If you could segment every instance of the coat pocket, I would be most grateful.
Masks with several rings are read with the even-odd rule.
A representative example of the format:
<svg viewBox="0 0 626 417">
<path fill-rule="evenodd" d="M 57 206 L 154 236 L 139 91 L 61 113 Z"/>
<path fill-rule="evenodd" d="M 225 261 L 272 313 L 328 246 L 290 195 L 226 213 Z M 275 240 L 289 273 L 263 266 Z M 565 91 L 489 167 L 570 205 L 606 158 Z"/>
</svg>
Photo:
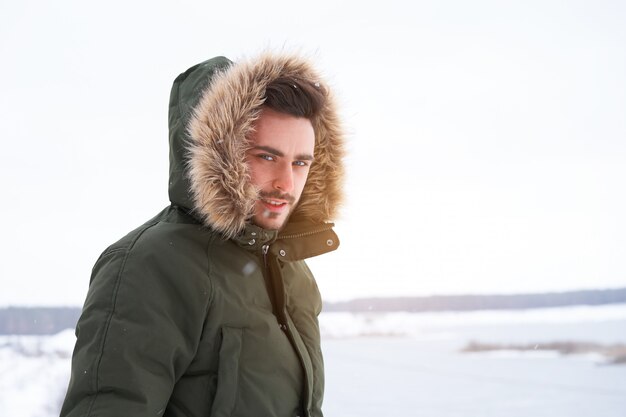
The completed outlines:
<svg viewBox="0 0 626 417">
<path fill-rule="evenodd" d="M 222 339 L 221 345 L 219 351 L 219 360 L 217 378 L 217 387 L 211 411 L 211 417 L 226 417 L 231 416 L 235 407 L 238 393 L 239 365 L 239 361 L 242 347 L 243 329 L 230 327 L 222 327 L 221 331 Z"/>
</svg>

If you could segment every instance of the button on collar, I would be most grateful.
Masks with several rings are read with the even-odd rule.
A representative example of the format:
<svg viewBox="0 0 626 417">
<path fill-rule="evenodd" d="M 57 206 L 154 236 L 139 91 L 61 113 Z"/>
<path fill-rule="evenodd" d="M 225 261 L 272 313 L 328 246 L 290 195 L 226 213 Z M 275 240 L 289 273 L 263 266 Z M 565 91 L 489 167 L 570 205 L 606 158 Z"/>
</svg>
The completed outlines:
<svg viewBox="0 0 626 417">
<path fill-rule="evenodd" d="M 241 234 L 232 239 L 234 241 L 240 246 L 253 250 L 257 250 L 267 244 L 271 244 L 276 239 L 277 231 L 263 229 L 258 226 L 251 224 L 247 224 Z"/>
</svg>

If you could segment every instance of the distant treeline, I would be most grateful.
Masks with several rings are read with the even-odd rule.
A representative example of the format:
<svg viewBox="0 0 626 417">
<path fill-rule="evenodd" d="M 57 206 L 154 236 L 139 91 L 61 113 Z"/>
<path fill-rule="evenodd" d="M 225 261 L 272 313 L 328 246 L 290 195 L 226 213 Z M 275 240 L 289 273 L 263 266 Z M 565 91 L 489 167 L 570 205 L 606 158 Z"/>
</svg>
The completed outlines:
<svg viewBox="0 0 626 417">
<path fill-rule="evenodd" d="M 595 290 L 534 294 L 498 295 L 468 295 L 446 296 L 412 297 L 366 298 L 342 302 L 324 302 L 324 312 L 429 312 L 452 311 L 493 310 L 505 310 L 590 305 L 594 306 L 607 304 L 626 303 L 626 288 L 621 289 Z M 11 307 L 0 309 L 0 334 L 24 335 L 29 334 L 53 334 L 68 328 L 74 328 L 81 312 L 81 308 L 65 307 Z"/>
<path fill-rule="evenodd" d="M 10 307 L 0 309 L 0 334 L 5 335 L 9 334 L 20 335 L 35 334 L 40 335 L 55 334 L 62 330 L 75 327 L 82 309 L 74 307 Z"/>
<path fill-rule="evenodd" d="M 494 295 L 459 295 L 416 297 L 365 298 L 342 302 L 325 302 L 324 307 L 324 312 L 336 312 L 340 311 L 357 312 L 418 312 L 451 311 L 496 310 L 502 310 L 559 307 L 581 305 L 590 305 L 594 306 L 607 304 L 626 303 L 626 287 L 621 289 L 591 290 L 534 294 Z"/>
</svg>

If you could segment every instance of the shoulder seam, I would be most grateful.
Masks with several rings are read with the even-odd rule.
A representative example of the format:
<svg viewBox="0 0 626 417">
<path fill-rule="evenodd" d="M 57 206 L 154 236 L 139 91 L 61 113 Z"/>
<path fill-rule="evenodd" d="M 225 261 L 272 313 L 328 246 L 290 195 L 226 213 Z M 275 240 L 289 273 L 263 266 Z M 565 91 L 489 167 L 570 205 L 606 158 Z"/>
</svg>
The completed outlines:
<svg viewBox="0 0 626 417">
<path fill-rule="evenodd" d="M 213 243 L 215 239 L 215 235 L 211 234 L 209 237 L 208 244 L 206 248 L 207 266 L 207 281 L 210 287 L 210 294 L 207 301 L 205 315 L 205 321 L 208 314 L 209 310 L 212 303 L 213 303 L 214 291 L 213 281 L 211 277 L 212 273 L 212 264 L 210 254 Z"/>
<path fill-rule="evenodd" d="M 116 278 L 115 286 L 111 300 L 111 309 L 107 317 L 98 355 L 97 362 L 92 383 L 94 388 L 94 396 L 87 411 L 87 417 L 91 415 L 92 409 L 98 397 L 99 391 L 98 379 L 99 377 L 99 371 L 104 351 L 104 347 L 106 342 L 111 321 L 116 308 L 117 297 L 122 275 L 130 252 L 139 238 L 149 229 L 159 223 L 158 221 L 147 225 L 135 236 L 127 247 L 112 249 L 104 253 L 109 254 L 125 251 L 125 254 L 118 272 Z"/>
</svg>

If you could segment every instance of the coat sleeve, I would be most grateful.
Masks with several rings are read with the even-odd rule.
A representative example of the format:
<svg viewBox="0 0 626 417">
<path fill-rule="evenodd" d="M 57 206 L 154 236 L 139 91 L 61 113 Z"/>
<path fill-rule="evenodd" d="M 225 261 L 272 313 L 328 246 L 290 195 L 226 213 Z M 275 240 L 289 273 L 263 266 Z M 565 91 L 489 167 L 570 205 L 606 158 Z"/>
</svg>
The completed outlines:
<svg viewBox="0 0 626 417">
<path fill-rule="evenodd" d="M 73 355 L 71 378 L 60 417 L 154 416 L 163 415 L 175 383 L 185 371 L 195 354 L 210 299 L 210 286 L 208 280 L 198 279 L 206 276 L 203 265 L 192 262 L 177 262 L 176 257 L 184 256 L 183 251 L 176 252 L 172 241 L 141 238 L 141 234 L 124 246 L 111 248 L 102 255 L 94 267 L 86 301 L 76 329 L 77 340 Z"/>
</svg>

